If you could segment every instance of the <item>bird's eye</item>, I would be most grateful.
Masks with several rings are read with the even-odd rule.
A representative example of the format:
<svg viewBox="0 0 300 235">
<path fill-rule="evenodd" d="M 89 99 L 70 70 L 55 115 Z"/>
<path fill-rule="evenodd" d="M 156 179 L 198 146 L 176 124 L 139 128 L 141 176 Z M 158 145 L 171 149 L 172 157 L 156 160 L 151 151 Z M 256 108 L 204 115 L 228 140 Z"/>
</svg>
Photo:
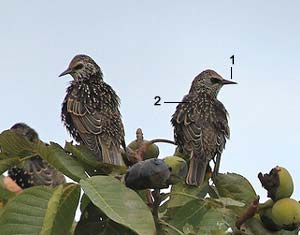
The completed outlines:
<svg viewBox="0 0 300 235">
<path fill-rule="evenodd" d="M 211 82 L 215 84 L 216 83 L 220 83 L 221 82 L 220 79 L 213 77 L 211 78 Z"/>
<path fill-rule="evenodd" d="M 83 64 L 80 63 L 78 64 L 74 67 L 74 70 L 78 70 L 83 68 Z"/>
</svg>

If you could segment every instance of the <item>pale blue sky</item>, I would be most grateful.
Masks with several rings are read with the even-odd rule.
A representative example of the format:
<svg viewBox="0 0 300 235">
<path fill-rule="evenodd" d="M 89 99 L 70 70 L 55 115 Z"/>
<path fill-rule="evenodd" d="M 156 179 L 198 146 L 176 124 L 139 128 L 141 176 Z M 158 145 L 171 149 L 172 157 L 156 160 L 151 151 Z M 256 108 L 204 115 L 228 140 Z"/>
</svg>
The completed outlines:
<svg viewBox="0 0 300 235">
<path fill-rule="evenodd" d="M 300 129 L 299 93 L 300 79 L 299 74 L 300 4 L 296 1 L 268 1 L 219 1 L 214 3 L 206 1 L 107 1 L 15 1 L 11 0 L 2 2 L 0 12 L 1 115 L 0 120 L 0 131 L 9 128 L 16 122 L 26 122 L 38 131 L 44 141 L 55 141 L 63 145 L 65 140 L 71 140 L 60 120 L 60 111 L 66 88 L 71 77 L 57 78 L 75 54 L 82 53 L 90 55 L 101 67 L 105 75 L 104 79 L 114 88 L 122 100 L 121 107 L 126 133 L 127 142 L 134 140 L 136 128 L 141 127 L 147 139 L 158 137 L 172 139 L 174 134 L 169 121 L 177 105 L 170 104 L 154 107 L 154 96 L 160 95 L 164 101 L 179 101 L 186 94 L 195 75 L 207 68 L 212 68 L 226 78 L 230 76 L 230 56 L 235 53 L 235 64 L 233 70 L 233 78 L 240 84 L 224 87 L 218 98 L 225 104 L 230 114 L 231 139 L 227 144 L 221 164 L 221 172 L 237 172 L 248 178 L 262 198 L 266 195 L 257 178 L 258 171 L 266 172 L 276 165 L 285 166 L 292 174 L 295 184 L 294 198 L 300 200 L 300 155 L 299 151 Z M 162 156 L 173 155 L 173 146 L 160 145 Z"/>
</svg>

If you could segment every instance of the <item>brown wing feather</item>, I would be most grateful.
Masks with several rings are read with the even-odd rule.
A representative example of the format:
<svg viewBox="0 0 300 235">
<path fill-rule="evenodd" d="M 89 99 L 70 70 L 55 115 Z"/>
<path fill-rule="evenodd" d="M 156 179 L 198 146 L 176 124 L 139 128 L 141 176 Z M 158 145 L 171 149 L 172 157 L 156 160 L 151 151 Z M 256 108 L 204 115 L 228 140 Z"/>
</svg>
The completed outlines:
<svg viewBox="0 0 300 235">
<path fill-rule="evenodd" d="M 69 98 L 67 102 L 67 109 L 71 117 L 79 135 L 82 140 L 95 154 L 101 160 L 108 163 L 113 163 L 118 164 L 118 160 L 110 159 L 110 155 L 114 155 L 119 154 L 120 150 L 119 146 L 123 144 L 123 138 L 124 134 L 123 127 L 119 112 L 113 113 L 109 110 L 106 112 L 93 109 L 87 105 L 81 103 L 75 100 L 76 99 Z M 119 155 L 115 158 L 120 158 Z"/>
<path fill-rule="evenodd" d="M 65 183 L 65 179 L 64 175 L 51 166 L 49 163 L 37 156 L 25 161 L 24 166 L 24 171 L 29 175 L 30 175 L 32 183 L 34 186 L 38 185 L 57 186 L 57 185 Z"/>
<path fill-rule="evenodd" d="M 199 185 L 203 181 L 207 165 L 209 161 L 217 156 L 215 171 L 217 172 L 219 167 L 220 157 L 225 145 L 226 140 L 229 136 L 229 128 L 227 122 L 227 113 L 222 103 L 211 97 L 207 96 L 203 97 L 199 96 L 198 97 L 188 95 L 184 97 L 183 102 L 178 105 L 176 111 L 173 116 L 171 121 L 174 127 L 175 140 L 184 153 L 191 156 L 189 172 L 187 178 L 187 184 Z"/>
<path fill-rule="evenodd" d="M 196 102 L 188 96 L 185 96 L 182 103 L 177 106 L 176 111 L 173 116 L 171 121 L 174 127 L 175 139 L 176 143 L 180 146 L 186 154 L 190 155 L 192 151 L 194 152 L 196 151 L 200 153 L 202 150 L 202 131 L 203 123 L 200 117 L 204 116 L 203 115 L 201 109 L 197 109 L 197 106 L 202 104 Z"/>
</svg>

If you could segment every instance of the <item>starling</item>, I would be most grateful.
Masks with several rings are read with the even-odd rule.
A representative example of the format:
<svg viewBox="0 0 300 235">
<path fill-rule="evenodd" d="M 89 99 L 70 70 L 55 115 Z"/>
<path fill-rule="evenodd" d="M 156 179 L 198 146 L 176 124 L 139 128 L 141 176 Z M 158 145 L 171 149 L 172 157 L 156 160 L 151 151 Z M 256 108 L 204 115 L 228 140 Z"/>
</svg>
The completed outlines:
<svg viewBox="0 0 300 235">
<path fill-rule="evenodd" d="M 67 89 L 67 94 L 62 105 L 61 117 L 67 129 L 75 140 L 86 145 L 94 154 L 97 160 L 107 163 L 117 165 L 124 165 L 121 153 L 121 146 L 126 149 L 124 137 L 124 130 L 119 109 L 120 99 L 110 85 L 103 81 L 103 75 L 101 69 L 92 58 L 86 55 L 76 55 L 71 61 L 68 68 L 64 72 L 59 75 L 59 77 L 69 74 L 74 78 Z"/>
<path fill-rule="evenodd" d="M 41 185 L 52 186 L 56 186 L 65 183 L 65 179 L 64 175 L 51 166 L 49 163 L 38 156 L 34 156 L 29 159 L 25 161 L 22 167 L 16 166 L 13 167 L 8 170 L 8 176 L 12 178 L 20 187 L 24 189 L 33 186 Z M 23 123 L 17 123 L 11 127 L 11 131 L 15 132 L 26 137 L 29 141 L 34 143 L 40 140 L 36 131 L 27 125 Z"/>
<path fill-rule="evenodd" d="M 215 161 L 214 174 L 215 177 L 219 170 L 220 158 L 226 142 L 230 135 L 227 117 L 228 113 L 222 103 L 217 98 L 218 93 L 224 84 L 236 84 L 236 82 L 223 79 L 219 74 L 212 70 L 205 70 L 195 77 L 192 83 L 189 93 L 184 97 L 182 101 L 177 107 L 175 112 L 172 117 L 171 122 L 174 127 L 174 133 L 175 141 L 182 153 L 190 156 L 189 170 L 186 179 L 186 184 L 200 186 L 204 180 L 206 170 L 209 165 L 210 160 Z"/>
</svg>

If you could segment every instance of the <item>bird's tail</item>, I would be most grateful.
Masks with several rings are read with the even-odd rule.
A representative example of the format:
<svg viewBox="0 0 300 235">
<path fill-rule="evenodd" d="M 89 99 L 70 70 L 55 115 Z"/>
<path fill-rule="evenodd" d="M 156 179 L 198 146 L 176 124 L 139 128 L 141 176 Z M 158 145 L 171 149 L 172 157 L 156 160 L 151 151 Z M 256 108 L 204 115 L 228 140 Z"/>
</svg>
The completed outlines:
<svg viewBox="0 0 300 235">
<path fill-rule="evenodd" d="M 192 156 L 190 160 L 188 173 L 186 178 L 186 182 L 189 186 L 190 185 L 200 186 L 203 182 L 205 178 L 206 173 L 206 169 L 208 165 L 208 161 L 204 159 L 202 159 L 198 157 Z"/>
<path fill-rule="evenodd" d="M 97 160 L 104 163 L 122 166 L 125 165 L 121 154 L 121 150 L 120 146 L 109 139 L 102 138 L 99 136 L 97 136 L 89 134 L 84 135 L 82 134 L 83 143 L 93 152 Z"/>
<path fill-rule="evenodd" d="M 105 146 L 107 145 L 103 145 L 101 146 L 102 150 L 102 159 L 104 163 L 112 164 L 115 165 L 124 166 L 125 164 L 122 157 L 121 152 L 121 148 L 117 146 L 113 145 L 112 145 L 109 147 Z"/>
</svg>

